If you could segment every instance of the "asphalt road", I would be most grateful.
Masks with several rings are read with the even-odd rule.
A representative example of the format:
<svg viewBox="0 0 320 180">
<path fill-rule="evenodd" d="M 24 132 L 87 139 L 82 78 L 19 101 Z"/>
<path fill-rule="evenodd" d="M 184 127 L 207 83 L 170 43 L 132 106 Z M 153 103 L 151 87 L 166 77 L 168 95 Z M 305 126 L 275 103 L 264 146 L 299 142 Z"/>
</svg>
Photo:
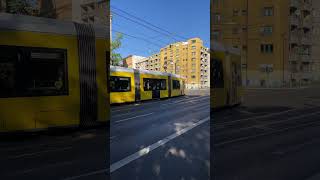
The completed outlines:
<svg viewBox="0 0 320 180">
<path fill-rule="evenodd" d="M 108 166 L 106 163 L 108 156 L 107 132 L 106 128 L 98 128 L 89 130 L 75 131 L 70 133 L 64 132 L 53 132 L 20 135 L 8 138 L 1 138 L 0 143 L 0 180 L 22 179 L 43 180 L 84 179 L 107 180 L 107 174 L 105 170 Z M 88 173 L 91 173 L 90 177 L 86 175 L 82 178 L 79 178 Z M 103 174 L 99 171 L 104 170 Z M 94 172 L 99 172 L 101 173 L 93 173 Z"/>
<path fill-rule="evenodd" d="M 111 151 L 110 155 L 111 163 L 110 167 L 112 180 L 143 180 L 148 179 L 156 180 L 160 179 L 167 180 L 202 180 L 209 179 L 210 171 L 210 107 L 209 96 L 185 96 L 165 100 L 153 101 L 129 105 L 112 107 L 112 114 L 110 143 Z"/>
<path fill-rule="evenodd" d="M 171 179 L 185 179 L 209 179 L 210 165 L 210 149 L 209 96 L 184 96 L 170 99 L 150 101 L 137 104 L 114 106 L 111 110 L 111 133 L 104 128 L 69 132 L 42 133 L 28 134 L 0 139 L 0 180 L 10 179 L 57 180 L 106 180 L 110 171 L 112 180 L 121 179 Z M 110 149 L 110 164 L 106 163 Z"/>
<path fill-rule="evenodd" d="M 307 180 L 310 178 L 319 177 L 320 169 L 320 106 L 310 104 L 296 108 L 285 106 L 278 106 L 240 107 L 212 113 L 211 116 L 214 122 L 211 133 L 213 133 L 211 147 L 213 151 L 213 171 L 211 175 L 214 180 L 291 180 Z"/>
</svg>

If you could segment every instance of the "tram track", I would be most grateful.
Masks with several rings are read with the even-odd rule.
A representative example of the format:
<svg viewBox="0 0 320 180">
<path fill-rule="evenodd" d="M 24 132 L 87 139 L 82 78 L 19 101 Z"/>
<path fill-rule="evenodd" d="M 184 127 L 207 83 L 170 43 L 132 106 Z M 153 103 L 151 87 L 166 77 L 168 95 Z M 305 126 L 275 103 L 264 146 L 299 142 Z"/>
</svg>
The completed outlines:
<svg viewBox="0 0 320 180">
<path fill-rule="evenodd" d="M 280 133 L 286 132 L 292 130 L 299 130 L 311 126 L 320 126 L 320 112 L 318 111 L 319 107 L 314 108 L 298 109 L 297 113 L 301 110 L 313 110 L 313 112 L 298 116 L 294 114 L 289 117 L 280 119 L 275 118 L 281 113 L 277 113 L 273 116 L 265 116 L 253 117 L 245 119 L 236 120 L 229 122 L 223 123 L 219 123 L 214 129 L 214 147 L 220 147 L 237 143 L 244 143 L 253 139 L 275 134 Z M 244 121 L 248 124 L 240 124 L 237 122 L 242 122 Z M 264 120 L 258 120 L 262 118 Z M 265 121 L 268 120 L 268 122 Z"/>
</svg>

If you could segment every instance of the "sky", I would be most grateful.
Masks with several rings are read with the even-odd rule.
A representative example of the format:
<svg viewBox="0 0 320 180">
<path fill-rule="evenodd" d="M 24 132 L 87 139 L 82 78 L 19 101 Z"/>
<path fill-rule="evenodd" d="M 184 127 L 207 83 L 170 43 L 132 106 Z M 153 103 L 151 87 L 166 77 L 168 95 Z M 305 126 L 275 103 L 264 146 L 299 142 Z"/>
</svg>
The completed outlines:
<svg viewBox="0 0 320 180">
<path fill-rule="evenodd" d="M 160 48 L 177 41 L 185 41 L 190 38 L 197 37 L 201 38 L 203 40 L 206 47 L 210 47 L 210 0 L 111 0 L 112 26 L 112 37 L 113 40 L 117 32 L 125 33 L 124 34 L 121 47 L 117 51 L 124 58 L 130 55 L 149 56 L 155 53 L 159 52 Z M 141 20 L 143 20 L 158 27 L 151 26 L 150 24 L 146 24 Z M 145 24 L 145 26 L 140 25 L 135 22 Z M 145 27 L 146 25 L 149 29 Z"/>
</svg>

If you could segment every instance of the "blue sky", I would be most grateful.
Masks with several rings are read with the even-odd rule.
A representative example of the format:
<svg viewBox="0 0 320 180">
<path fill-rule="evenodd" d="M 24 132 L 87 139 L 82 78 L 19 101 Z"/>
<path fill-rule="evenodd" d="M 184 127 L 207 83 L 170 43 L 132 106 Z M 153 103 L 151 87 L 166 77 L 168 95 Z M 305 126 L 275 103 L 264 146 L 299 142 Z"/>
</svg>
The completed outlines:
<svg viewBox="0 0 320 180">
<path fill-rule="evenodd" d="M 205 46 L 210 47 L 210 0 L 111 0 L 111 11 L 113 14 L 112 28 L 113 39 L 115 36 L 116 32 L 121 32 L 125 33 L 122 43 L 122 47 L 118 51 L 124 57 L 125 57 L 131 54 L 135 55 L 148 56 L 159 51 L 161 47 L 176 41 L 183 41 L 187 38 L 200 37 L 204 42 Z M 128 13 L 142 19 L 174 34 L 175 35 L 162 35 L 167 33 L 154 27 L 150 27 L 163 33 L 156 32 L 128 20 L 124 17 L 130 18 L 141 23 L 142 22 L 125 13 L 124 12 Z M 138 40 L 129 36 L 133 36 L 139 38 Z"/>
</svg>

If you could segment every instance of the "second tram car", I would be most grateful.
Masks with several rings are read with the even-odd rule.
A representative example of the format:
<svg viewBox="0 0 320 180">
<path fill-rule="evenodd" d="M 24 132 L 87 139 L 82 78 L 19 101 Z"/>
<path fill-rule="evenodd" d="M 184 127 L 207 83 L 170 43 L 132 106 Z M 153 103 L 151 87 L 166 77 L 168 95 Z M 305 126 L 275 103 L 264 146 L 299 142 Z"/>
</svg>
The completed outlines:
<svg viewBox="0 0 320 180">
<path fill-rule="evenodd" d="M 117 104 L 135 102 L 146 100 L 167 98 L 171 97 L 184 95 L 185 79 L 177 75 L 168 73 L 152 71 L 134 69 L 121 67 L 111 66 L 110 69 L 110 92 L 111 104 Z"/>
<path fill-rule="evenodd" d="M 219 43 L 214 42 L 211 52 L 211 78 L 212 76 L 211 83 L 211 107 L 214 109 L 231 106 L 237 105 L 242 102 L 242 91 L 241 68 L 241 58 L 239 50 L 234 48 L 227 47 Z"/>
</svg>

